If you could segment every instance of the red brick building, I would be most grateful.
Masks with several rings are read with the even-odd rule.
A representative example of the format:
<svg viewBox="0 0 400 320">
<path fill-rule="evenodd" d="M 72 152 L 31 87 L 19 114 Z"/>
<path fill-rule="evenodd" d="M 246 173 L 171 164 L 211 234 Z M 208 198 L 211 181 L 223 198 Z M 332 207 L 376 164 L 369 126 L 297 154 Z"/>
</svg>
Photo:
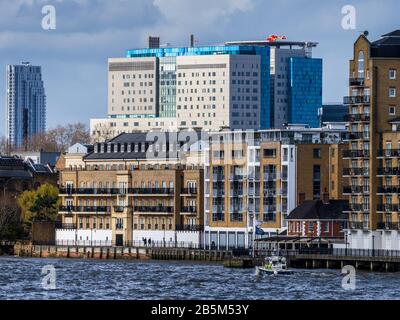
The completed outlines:
<svg viewBox="0 0 400 320">
<path fill-rule="evenodd" d="M 287 219 L 288 221 L 288 236 L 307 237 L 336 238 L 343 238 L 345 234 L 343 230 L 346 226 L 348 219 L 347 215 L 344 213 L 348 207 L 348 201 L 342 200 L 332 200 L 325 202 L 321 200 L 315 201 L 305 201 L 290 213 Z"/>
</svg>

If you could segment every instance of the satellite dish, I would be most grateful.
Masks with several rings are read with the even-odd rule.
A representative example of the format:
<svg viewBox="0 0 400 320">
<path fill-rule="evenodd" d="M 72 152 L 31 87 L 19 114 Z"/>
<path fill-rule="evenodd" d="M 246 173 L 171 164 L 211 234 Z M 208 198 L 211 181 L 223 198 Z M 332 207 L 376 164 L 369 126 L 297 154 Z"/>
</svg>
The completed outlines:
<svg viewBox="0 0 400 320">
<path fill-rule="evenodd" d="M 367 30 L 363 32 L 364 36 L 367 37 L 369 36 L 369 30 L 368 32 Z"/>
</svg>

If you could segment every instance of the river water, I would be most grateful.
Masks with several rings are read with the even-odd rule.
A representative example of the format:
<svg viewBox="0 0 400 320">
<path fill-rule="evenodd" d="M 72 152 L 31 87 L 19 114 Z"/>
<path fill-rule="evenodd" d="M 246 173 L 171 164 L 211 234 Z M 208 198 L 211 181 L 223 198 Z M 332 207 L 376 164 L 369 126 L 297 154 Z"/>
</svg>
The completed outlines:
<svg viewBox="0 0 400 320">
<path fill-rule="evenodd" d="M 99 261 L 95 260 L 51 259 L 30 259 L 1 257 L 0 262 L 0 300 L 9 299 L 62 299 L 73 300 L 114 299 L 118 300 L 133 299 L 137 300 L 170 299 L 176 300 L 189 299 L 224 300 L 228 299 L 239 300 L 262 300 L 347 299 L 367 300 L 386 299 L 400 299 L 400 273 L 378 273 L 356 272 L 356 290 L 346 290 L 342 288 L 342 276 L 339 270 L 295 270 L 295 274 L 282 276 L 256 276 L 254 269 L 228 269 L 216 264 L 197 264 L 182 262 Z M 45 290 L 42 285 L 42 269 L 46 265 L 51 270 L 55 270 L 55 290 Z"/>
</svg>

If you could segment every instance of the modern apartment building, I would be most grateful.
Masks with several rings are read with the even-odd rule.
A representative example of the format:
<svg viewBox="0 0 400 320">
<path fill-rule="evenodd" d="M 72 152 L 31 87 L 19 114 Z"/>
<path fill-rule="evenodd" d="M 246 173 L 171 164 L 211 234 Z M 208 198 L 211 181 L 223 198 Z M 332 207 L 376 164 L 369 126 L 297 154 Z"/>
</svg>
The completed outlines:
<svg viewBox="0 0 400 320">
<path fill-rule="evenodd" d="M 107 142 L 95 144 L 93 152 L 83 155 L 80 147 L 72 148 L 66 156 L 64 169 L 60 173 L 60 196 L 62 205 L 60 209 L 56 237 L 58 243 L 105 245 L 127 245 L 133 241 L 141 242 L 143 238 L 168 245 L 181 242 L 195 246 L 202 242 L 203 214 L 203 169 L 193 160 L 200 157 L 201 151 L 195 148 L 196 143 L 185 146 L 186 138 L 181 139 L 168 135 L 162 140 L 163 134 L 158 134 L 157 137 L 140 133 L 123 134 Z"/>
<path fill-rule="evenodd" d="M 400 128 L 399 124 L 400 86 L 399 74 L 400 66 L 400 29 L 382 36 L 378 41 L 370 42 L 363 34 L 354 43 L 354 56 L 350 63 L 350 96 L 344 98 L 344 102 L 349 106 L 349 131 L 348 140 L 349 150 L 344 152 L 344 157 L 347 163 L 344 173 L 348 180 L 343 192 L 349 199 L 351 210 L 348 215 L 352 225 L 348 233 L 348 245 L 352 248 L 381 249 L 400 249 L 399 221 L 399 176 L 398 171 L 400 155 L 398 151 L 400 147 Z"/>
<path fill-rule="evenodd" d="M 270 97 L 271 99 L 269 115 L 262 115 L 270 120 L 269 126 L 262 129 L 271 128 L 283 129 L 288 124 L 304 124 L 313 127 L 319 127 L 318 116 L 318 109 L 322 104 L 322 59 L 317 59 L 312 57 L 312 49 L 318 45 L 318 43 L 312 42 L 304 42 L 288 41 L 247 41 L 229 42 L 225 45 L 250 45 L 270 48 L 271 55 L 270 68 L 270 82 L 271 90 Z"/>
<path fill-rule="evenodd" d="M 127 50 L 127 58 L 109 59 L 109 84 L 108 119 L 91 119 L 91 132 L 95 139 L 105 139 L 121 133 L 153 130 L 174 131 L 190 128 L 200 128 L 210 131 L 223 128 L 256 130 L 270 126 L 269 111 L 270 98 L 269 75 L 270 52 L 268 47 L 248 46 L 214 46 L 210 47 L 166 48 Z"/>
<path fill-rule="evenodd" d="M 46 131 L 46 97 L 41 72 L 41 66 L 33 66 L 28 63 L 24 63 L 20 65 L 7 65 L 6 70 L 7 83 L 6 102 L 6 135 L 11 146 L 21 146 L 24 142 L 35 134 Z"/>
<path fill-rule="evenodd" d="M 341 143 L 345 132 L 345 126 L 340 129 L 312 129 L 293 127 L 282 130 L 269 130 L 252 133 L 246 132 L 224 132 L 211 134 L 209 147 L 206 151 L 205 166 L 205 246 L 223 248 L 242 248 L 251 246 L 256 227 L 262 228 L 264 236 L 272 236 L 287 230 L 287 215 L 301 203 L 307 200 L 320 200 L 325 192 L 333 199 L 341 199 L 342 173 L 339 163 L 345 145 Z"/>
</svg>

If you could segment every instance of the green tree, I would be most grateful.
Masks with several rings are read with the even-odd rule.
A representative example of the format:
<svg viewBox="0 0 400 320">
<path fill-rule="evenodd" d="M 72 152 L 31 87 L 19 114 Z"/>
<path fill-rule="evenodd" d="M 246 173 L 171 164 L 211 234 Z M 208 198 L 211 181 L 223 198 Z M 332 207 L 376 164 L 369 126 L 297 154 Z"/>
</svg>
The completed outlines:
<svg viewBox="0 0 400 320">
<path fill-rule="evenodd" d="M 44 184 L 34 191 L 26 191 L 21 194 L 18 199 L 18 203 L 21 209 L 23 221 L 29 225 L 32 221 L 55 221 L 57 217 L 60 202 L 58 196 L 58 188 L 52 185 L 48 184 Z"/>
</svg>

